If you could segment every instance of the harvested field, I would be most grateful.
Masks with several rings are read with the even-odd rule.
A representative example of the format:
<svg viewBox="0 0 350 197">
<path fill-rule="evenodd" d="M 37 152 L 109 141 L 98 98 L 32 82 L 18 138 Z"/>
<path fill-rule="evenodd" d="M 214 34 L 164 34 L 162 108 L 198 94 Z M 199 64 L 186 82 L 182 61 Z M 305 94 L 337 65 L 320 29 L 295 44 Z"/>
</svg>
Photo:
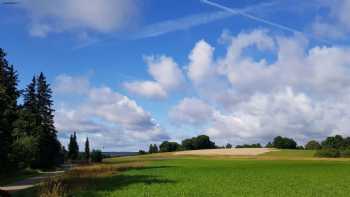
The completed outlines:
<svg viewBox="0 0 350 197">
<path fill-rule="evenodd" d="M 229 156 L 255 156 L 273 151 L 278 151 L 277 149 L 265 148 L 233 148 L 231 149 L 214 149 L 200 150 L 184 151 L 173 153 L 176 155 L 201 155 L 206 156 L 206 155 L 210 156 L 213 155 L 218 156 L 222 155 Z"/>
</svg>

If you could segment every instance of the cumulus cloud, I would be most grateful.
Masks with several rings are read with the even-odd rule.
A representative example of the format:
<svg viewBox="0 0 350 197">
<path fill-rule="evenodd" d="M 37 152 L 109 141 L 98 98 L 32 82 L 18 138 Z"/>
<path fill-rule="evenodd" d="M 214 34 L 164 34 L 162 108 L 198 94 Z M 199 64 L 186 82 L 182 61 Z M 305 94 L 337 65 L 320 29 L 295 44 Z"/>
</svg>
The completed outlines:
<svg viewBox="0 0 350 197">
<path fill-rule="evenodd" d="M 152 81 L 137 81 L 133 82 L 128 82 L 124 84 L 125 88 L 131 93 L 143 96 L 147 98 L 165 98 L 167 95 L 167 93 L 159 83 Z"/>
<path fill-rule="evenodd" d="M 180 126 L 185 124 L 190 125 L 205 125 L 211 118 L 213 109 L 208 104 L 203 101 L 196 98 L 184 98 L 183 100 L 174 107 L 173 107 L 169 113 L 170 118 L 175 124 L 179 124 Z"/>
<path fill-rule="evenodd" d="M 69 101 L 63 102 L 63 104 L 58 107 L 55 113 L 55 125 L 60 133 L 69 133 L 76 131 L 85 136 L 95 135 L 99 135 L 102 140 L 104 135 L 115 140 L 116 145 L 109 148 L 115 148 L 120 144 L 128 144 L 128 146 L 136 146 L 136 144 L 143 144 L 139 141 L 158 141 L 169 137 L 162 127 L 154 120 L 149 112 L 147 112 L 133 100 L 115 91 L 108 87 L 90 87 L 82 97 L 79 105 L 70 105 Z M 75 78 L 72 78 L 65 76 L 74 82 Z M 104 141 L 100 141 L 101 145 L 105 145 Z M 64 83 L 65 83 L 65 80 L 60 80 Z"/>
<path fill-rule="evenodd" d="M 209 66 L 220 83 L 226 80 L 228 85 L 217 88 L 213 91 L 208 91 L 204 94 L 199 94 L 197 98 L 185 99 L 170 110 L 169 117 L 176 124 L 188 124 L 204 126 L 206 133 L 221 142 L 229 140 L 234 143 L 259 142 L 266 142 L 276 135 L 283 135 L 292 137 L 303 143 L 310 138 L 320 139 L 328 135 L 341 134 L 350 135 L 350 114 L 344 110 L 348 108 L 348 100 L 350 93 L 350 66 L 350 48 L 335 46 L 314 46 L 310 47 L 307 39 L 300 35 L 296 35 L 288 37 L 276 36 L 265 30 L 258 29 L 248 32 L 243 32 L 233 36 L 226 34 L 223 39 L 227 45 L 227 50 L 226 54 L 215 59 L 211 58 L 210 65 L 201 68 L 205 71 Z M 210 80 L 211 84 L 204 84 L 195 87 L 196 91 L 199 88 L 212 90 L 218 80 Z M 204 104 L 200 100 L 210 101 Z M 207 55 L 203 61 L 207 62 Z"/>
<path fill-rule="evenodd" d="M 36 36 L 43 37 L 50 33 L 54 32 L 55 33 L 67 31 L 92 31 L 102 33 L 107 33 L 119 30 L 124 27 L 127 23 L 132 22 L 130 18 L 135 17 L 137 14 L 136 0 L 130 0 L 126 1 L 122 0 L 92 0 L 87 3 L 83 0 L 73 0 L 75 1 L 68 0 L 52 1 L 38 0 L 34 1 L 26 0 L 21 3 L 21 5 L 28 13 L 31 19 L 30 30 L 31 35 Z"/>
<path fill-rule="evenodd" d="M 195 83 L 199 83 L 201 82 L 212 74 L 213 70 L 211 68 L 213 62 L 212 61 L 213 56 L 214 48 L 209 45 L 205 40 L 199 40 L 201 41 L 197 42 L 195 46 L 189 56 L 190 64 L 189 62 L 188 71 L 188 77 Z"/>
<path fill-rule="evenodd" d="M 184 81 L 184 77 L 182 71 L 179 67 L 177 63 L 170 57 L 164 56 L 146 56 L 145 60 L 148 65 L 148 72 L 152 77 L 155 81 L 136 81 L 123 83 L 125 88 L 132 93 L 149 98 L 163 98 L 167 97 L 169 92 L 180 87 Z"/>
</svg>

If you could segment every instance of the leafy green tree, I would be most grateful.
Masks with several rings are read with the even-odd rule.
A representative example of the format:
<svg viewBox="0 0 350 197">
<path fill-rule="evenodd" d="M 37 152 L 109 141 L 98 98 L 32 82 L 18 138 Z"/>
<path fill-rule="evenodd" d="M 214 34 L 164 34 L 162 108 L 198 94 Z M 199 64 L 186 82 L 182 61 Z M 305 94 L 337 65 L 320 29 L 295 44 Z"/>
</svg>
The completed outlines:
<svg viewBox="0 0 350 197">
<path fill-rule="evenodd" d="M 85 145 L 85 158 L 88 162 L 90 159 L 90 147 L 89 140 L 90 139 L 86 138 Z"/>
<path fill-rule="evenodd" d="M 297 144 L 293 139 L 279 136 L 275 137 L 272 144 L 274 148 L 287 149 L 296 149 L 297 145 Z"/>
<path fill-rule="evenodd" d="M 98 163 L 102 162 L 103 158 L 103 155 L 101 150 L 93 150 L 91 154 L 91 161 L 97 163 Z"/>
<path fill-rule="evenodd" d="M 13 160 L 16 165 L 16 167 L 20 169 L 28 167 L 31 165 L 35 158 L 37 153 L 37 138 L 34 138 L 36 137 L 25 134 L 21 135 L 23 136 L 17 136 L 17 137 L 12 145 L 13 152 L 16 153 L 11 155 L 11 160 Z"/>
<path fill-rule="evenodd" d="M 322 148 L 333 148 L 337 149 L 344 148 L 346 144 L 346 142 L 342 136 L 341 135 L 337 135 L 335 136 L 327 137 L 323 142 L 322 140 L 321 146 L 322 144 Z"/>
<path fill-rule="evenodd" d="M 321 147 L 320 143 L 314 140 L 309 141 L 305 146 L 305 149 L 308 150 L 316 150 L 321 149 Z"/>
<path fill-rule="evenodd" d="M 175 142 L 171 142 L 165 141 L 161 143 L 159 147 L 161 153 L 162 152 L 172 152 L 180 150 L 181 146 L 177 143 Z"/>
<path fill-rule="evenodd" d="M 199 136 L 191 138 L 192 139 L 186 139 L 182 141 L 182 148 L 185 150 L 189 150 L 206 149 L 211 149 L 216 148 L 215 143 L 210 140 L 209 136 L 203 135 L 199 135 Z"/>
<path fill-rule="evenodd" d="M 183 140 L 181 144 L 182 144 L 182 148 L 185 150 L 194 150 L 193 142 L 193 138 L 191 139 L 187 139 Z"/>
<path fill-rule="evenodd" d="M 237 145 L 236 148 L 262 148 L 261 144 L 259 143 L 255 144 L 249 144 Z"/>
<path fill-rule="evenodd" d="M 273 144 L 270 142 L 268 142 L 265 147 L 268 148 L 273 148 Z"/>
</svg>

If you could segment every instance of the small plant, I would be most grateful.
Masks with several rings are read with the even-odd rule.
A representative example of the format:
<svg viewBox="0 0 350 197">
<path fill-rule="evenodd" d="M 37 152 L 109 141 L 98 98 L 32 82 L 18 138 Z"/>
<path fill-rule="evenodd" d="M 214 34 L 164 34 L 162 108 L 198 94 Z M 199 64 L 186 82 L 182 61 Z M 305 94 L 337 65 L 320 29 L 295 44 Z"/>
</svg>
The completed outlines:
<svg viewBox="0 0 350 197">
<path fill-rule="evenodd" d="M 39 188 L 39 192 L 38 196 L 41 197 L 66 197 L 67 195 L 67 191 L 63 183 L 63 180 L 59 178 L 50 178 Z"/>
<path fill-rule="evenodd" d="M 334 148 L 324 148 L 319 150 L 315 153 L 316 158 L 317 157 L 322 157 L 335 158 L 340 157 L 340 151 Z"/>
</svg>

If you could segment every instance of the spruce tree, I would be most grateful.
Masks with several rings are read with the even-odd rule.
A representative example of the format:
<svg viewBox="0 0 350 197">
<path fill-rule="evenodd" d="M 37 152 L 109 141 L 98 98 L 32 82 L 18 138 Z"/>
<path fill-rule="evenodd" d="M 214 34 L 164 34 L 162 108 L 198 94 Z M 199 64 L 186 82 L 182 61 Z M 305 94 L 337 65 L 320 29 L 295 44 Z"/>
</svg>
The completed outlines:
<svg viewBox="0 0 350 197">
<path fill-rule="evenodd" d="M 154 153 L 158 153 L 159 152 L 158 147 L 156 144 L 153 145 Z"/>
<path fill-rule="evenodd" d="M 10 165 L 11 148 L 13 141 L 14 123 L 17 118 L 17 109 L 18 111 L 17 100 L 20 96 L 20 92 L 17 88 L 18 80 L 17 72 L 15 71 L 13 66 L 9 64 L 5 57 L 6 57 L 6 53 L 0 47 L 0 162 L 1 160 L 0 166 L 1 170 L 6 170 Z"/>
<path fill-rule="evenodd" d="M 54 126 L 53 103 L 51 96 L 52 92 L 50 87 L 46 80 L 46 78 L 42 72 L 37 79 L 37 89 L 36 93 L 37 101 L 37 112 L 39 116 L 40 125 L 37 131 L 38 139 L 38 153 L 36 161 L 36 167 L 43 168 L 50 168 L 58 163 L 58 158 L 60 157 L 61 145 L 57 138 L 57 132 Z"/>
<path fill-rule="evenodd" d="M 79 147 L 77 142 L 76 133 L 75 131 L 73 135 L 71 135 L 69 144 L 68 149 L 68 157 L 72 160 L 74 160 L 78 159 L 79 153 Z"/>
<path fill-rule="evenodd" d="M 86 161 L 89 161 L 90 159 L 90 149 L 89 140 L 90 139 L 86 138 L 85 145 L 85 157 Z"/>
</svg>

